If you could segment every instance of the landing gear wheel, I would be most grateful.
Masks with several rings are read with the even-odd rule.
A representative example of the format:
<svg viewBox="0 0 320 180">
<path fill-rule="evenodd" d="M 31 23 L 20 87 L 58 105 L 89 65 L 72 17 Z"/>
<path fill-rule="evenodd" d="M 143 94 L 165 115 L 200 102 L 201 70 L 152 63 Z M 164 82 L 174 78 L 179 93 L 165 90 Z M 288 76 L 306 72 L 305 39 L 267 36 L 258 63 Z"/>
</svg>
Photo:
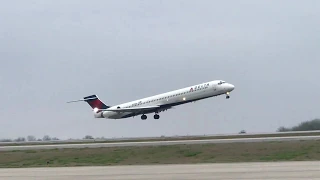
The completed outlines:
<svg viewBox="0 0 320 180">
<path fill-rule="evenodd" d="M 147 116 L 146 115 L 142 115 L 141 118 L 142 120 L 146 120 L 147 118 Z"/>
<path fill-rule="evenodd" d="M 161 117 L 157 114 L 155 114 L 154 117 L 154 119 L 159 119 Z"/>
<path fill-rule="evenodd" d="M 230 97 L 231 96 L 226 96 L 226 99 L 229 99 Z"/>
</svg>

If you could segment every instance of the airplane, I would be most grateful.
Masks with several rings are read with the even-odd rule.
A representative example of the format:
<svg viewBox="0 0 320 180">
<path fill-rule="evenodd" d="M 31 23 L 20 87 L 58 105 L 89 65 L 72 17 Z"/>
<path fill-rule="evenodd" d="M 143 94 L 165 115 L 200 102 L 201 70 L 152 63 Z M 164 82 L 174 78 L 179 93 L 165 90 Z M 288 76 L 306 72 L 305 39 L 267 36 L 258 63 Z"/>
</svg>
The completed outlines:
<svg viewBox="0 0 320 180">
<path fill-rule="evenodd" d="M 154 119 L 159 119 L 160 117 L 159 113 L 167 110 L 172 108 L 176 106 L 209 98 L 221 95 L 226 95 L 226 99 L 230 99 L 230 92 L 234 90 L 235 86 L 222 80 L 215 80 L 208 82 L 202 83 L 187 87 L 164 93 L 136 100 L 121 104 L 110 106 L 107 105 L 100 100 L 97 95 L 93 95 L 87 96 L 82 99 L 74 101 L 70 101 L 66 103 L 69 103 L 83 101 L 89 104 L 93 110 L 94 118 L 117 119 L 122 119 L 126 118 L 133 117 L 140 115 L 142 120 L 147 120 L 147 114 L 154 113 Z"/>
</svg>

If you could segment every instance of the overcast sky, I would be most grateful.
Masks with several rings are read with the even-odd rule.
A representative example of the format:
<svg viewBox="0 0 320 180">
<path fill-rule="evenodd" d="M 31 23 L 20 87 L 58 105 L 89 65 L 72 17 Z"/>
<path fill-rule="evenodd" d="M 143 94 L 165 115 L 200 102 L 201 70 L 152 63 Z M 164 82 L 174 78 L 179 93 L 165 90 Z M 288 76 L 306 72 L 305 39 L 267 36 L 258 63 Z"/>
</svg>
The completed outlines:
<svg viewBox="0 0 320 180">
<path fill-rule="evenodd" d="M 88 1 L 80 0 L 38 0 L 2 1 L 0 8 L 0 94 L 1 98 L 0 111 L 0 138 L 14 138 L 21 136 L 34 135 L 40 139 L 46 134 L 63 139 L 70 138 L 81 138 L 88 134 L 97 137 L 123 137 L 200 134 L 236 133 L 243 129 L 250 133 L 261 132 L 275 132 L 279 126 L 292 126 L 304 121 L 320 117 L 319 111 L 320 87 L 319 79 L 320 55 L 320 2 L 308 0 L 301 1 L 287 0 L 259 0 L 225 1 L 203 0 L 199 1 L 183 0 L 150 1 L 126 0 L 105 1 L 101 0 Z M 96 94 L 109 106 L 217 79 L 222 79 L 235 85 L 235 89 L 228 100 L 222 96 L 180 106 L 160 114 L 160 120 L 154 120 L 152 113 L 145 122 L 138 117 L 120 120 L 94 119 L 91 108 L 85 103 L 66 104 L 67 101 L 83 98 L 88 95 Z"/>
</svg>

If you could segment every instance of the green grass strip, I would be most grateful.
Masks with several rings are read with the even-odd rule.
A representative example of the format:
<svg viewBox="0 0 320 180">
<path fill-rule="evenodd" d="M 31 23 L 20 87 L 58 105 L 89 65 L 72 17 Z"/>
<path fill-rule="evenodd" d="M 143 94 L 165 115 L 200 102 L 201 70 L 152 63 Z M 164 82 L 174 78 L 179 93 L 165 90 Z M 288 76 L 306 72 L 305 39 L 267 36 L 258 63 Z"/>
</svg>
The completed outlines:
<svg viewBox="0 0 320 180">
<path fill-rule="evenodd" d="M 0 152 L 0 167 L 39 167 L 76 166 L 128 165 L 163 164 L 207 163 L 236 162 L 290 161 L 309 160 L 320 160 L 320 140 L 311 140 L 309 141 L 297 141 L 275 142 L 236 143 L 220 144 L 175 145 L 165 146 L 124 147 L 100 148 L 70 149 L 38 150 L 15 151 L 5 152 Z"/>
</svg>

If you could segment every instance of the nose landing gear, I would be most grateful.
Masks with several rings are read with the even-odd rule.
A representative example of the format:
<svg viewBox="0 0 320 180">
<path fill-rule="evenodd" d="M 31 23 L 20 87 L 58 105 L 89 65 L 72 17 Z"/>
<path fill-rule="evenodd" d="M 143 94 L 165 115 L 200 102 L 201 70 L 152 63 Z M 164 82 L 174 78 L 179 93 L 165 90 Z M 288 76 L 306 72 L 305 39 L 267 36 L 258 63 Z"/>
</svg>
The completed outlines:
<svg viewBox="0 0 320 180">
<path fill-rule="evenodd" d="M 229 99 L 230 97 L 229 93 L 230 95 L 230 92 L 227 92 L 226 95 L 226 99 Z"/>
</svg>

